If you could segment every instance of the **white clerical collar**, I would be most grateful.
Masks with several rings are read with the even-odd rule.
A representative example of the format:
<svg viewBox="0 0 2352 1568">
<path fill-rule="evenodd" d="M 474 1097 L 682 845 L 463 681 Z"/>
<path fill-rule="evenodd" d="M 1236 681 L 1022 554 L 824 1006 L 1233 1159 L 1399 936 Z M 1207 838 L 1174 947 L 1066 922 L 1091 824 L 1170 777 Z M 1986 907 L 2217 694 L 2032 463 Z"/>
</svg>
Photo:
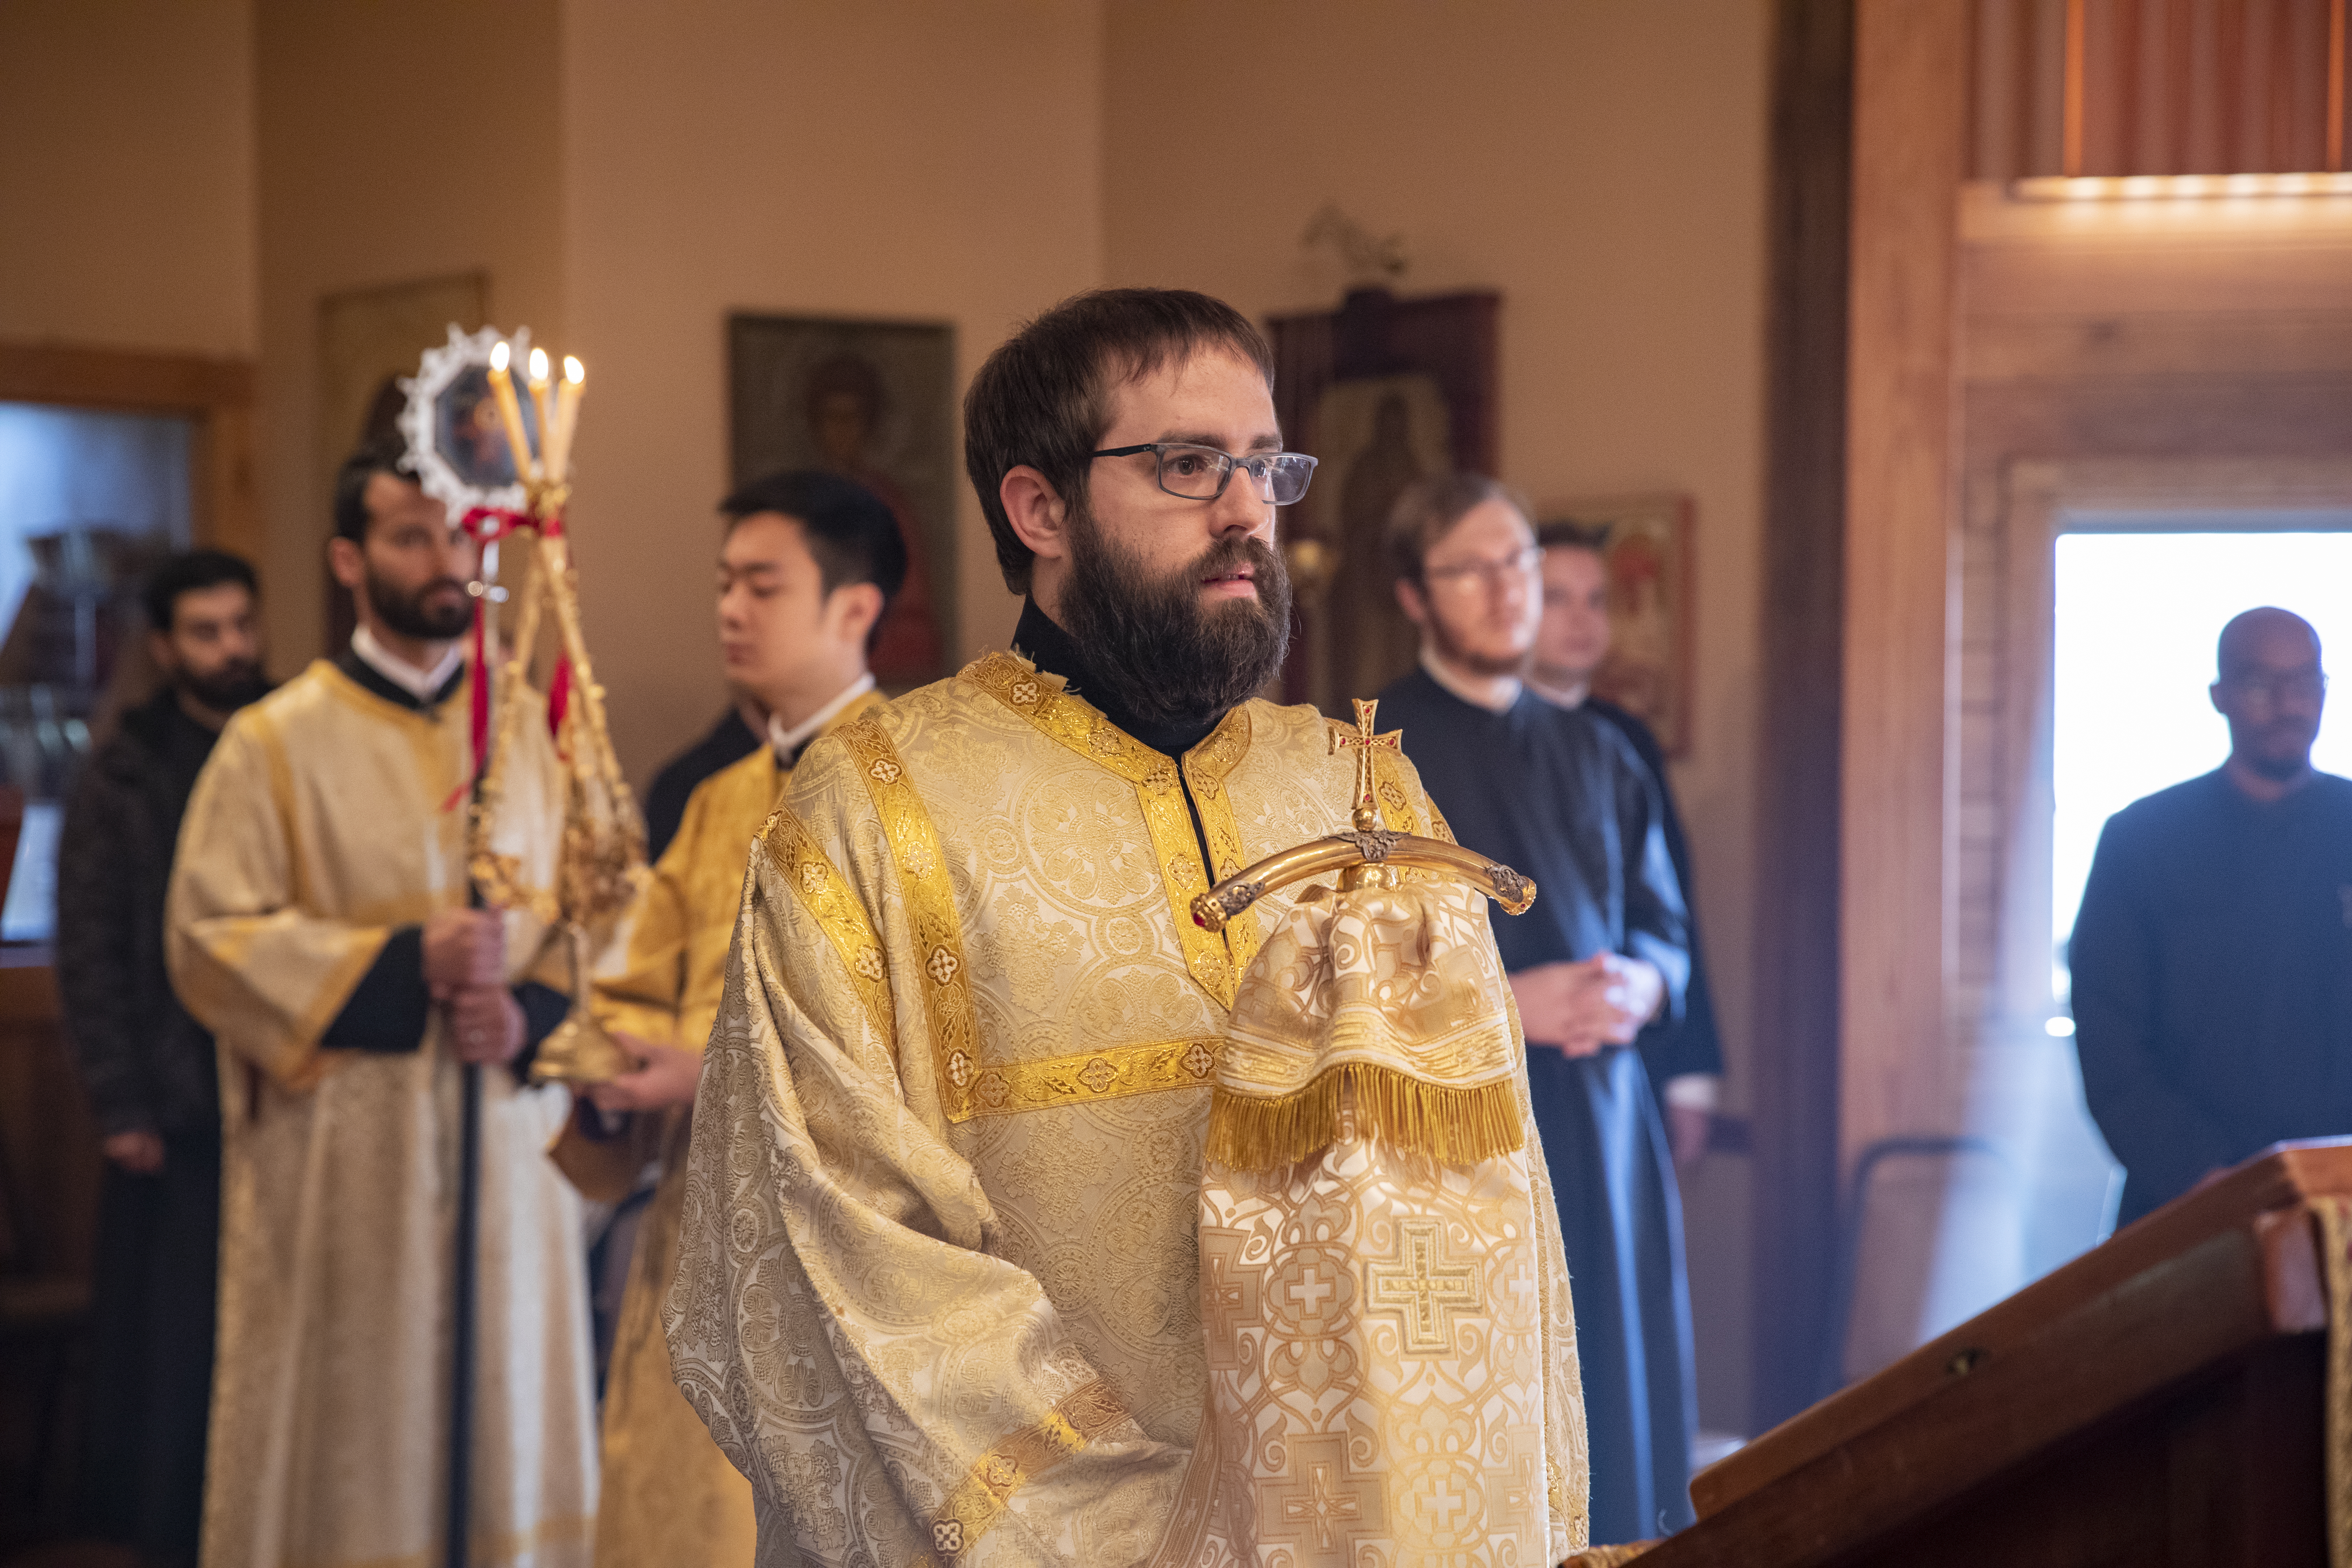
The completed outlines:
<svg viewBox="0 0 2352 1568">
<path fill-rule="evenodd" d="M 462 641 L 453 641 L 439 662 L 428 671 L 420 669 L 387 650 L 364 623 L 356 627 L 350 641 L 353 653 L 378 674 L 423 702 L 431 702 L 464 664 L 465 654 Z"/>
<path fill-rule="evenodd" d="M 1444 663 L 1425 644 L 1420 653 L 1421 668 L 1444 689 L 1466 703 L 1497 713 L 1506 712 L 1517 703 L 1523 687 L 1517 677 L 1475 678 L 1458 673 Z"/>
<path fill-rule="evenodd" d="M 808 719 L 788 729 L 781 727 L 772 715 L 768 721 L 769 742 L 780 759 L 789 762 L 796 751 L 817 734 L 852 702 L 875 688 L 876 680 L 868 671 L 859 677 Z"/>
</svg>

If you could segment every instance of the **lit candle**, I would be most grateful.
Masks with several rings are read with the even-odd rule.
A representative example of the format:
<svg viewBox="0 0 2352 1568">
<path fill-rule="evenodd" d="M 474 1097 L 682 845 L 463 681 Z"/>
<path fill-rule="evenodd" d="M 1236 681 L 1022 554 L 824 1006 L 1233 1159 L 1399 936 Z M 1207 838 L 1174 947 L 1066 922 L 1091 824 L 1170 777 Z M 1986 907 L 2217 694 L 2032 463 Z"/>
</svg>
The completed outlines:
<svg viewBox="0 0 2352 1568">
<path fill-rule="evenodd" d="M 509 344 L 502 341 L 492 348 L 488 374 L 513 458 L 517 479 L 527 482 L 535 476 L 530 443 L 509 370 L 511 355 Z"/>
<path fill-rule="evenodd" d="M 553 479 L 550 391 L 550 359 L 544 349 L 534 347 L 530 353 L 529 384 L 534 410 L 541 464 L 551 482 Z"/>
<path fill-rule="evenodd" d="M 546 449 L 548 478 L 551 484 L 564 483 L 568 478 L 569 461 L 584 380 L 584 368 L 579 358 L 567 355 L 564 361 L 564 381 L 556 390 L 555 412 Z"/>
</svg>

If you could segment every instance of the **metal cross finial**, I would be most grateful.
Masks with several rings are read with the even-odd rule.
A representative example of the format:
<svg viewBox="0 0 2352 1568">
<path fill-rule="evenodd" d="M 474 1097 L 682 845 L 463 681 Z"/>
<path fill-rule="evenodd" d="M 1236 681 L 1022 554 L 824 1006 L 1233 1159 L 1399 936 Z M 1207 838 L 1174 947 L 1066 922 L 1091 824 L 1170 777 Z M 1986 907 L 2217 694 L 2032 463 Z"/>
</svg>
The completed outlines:
<svg viewBox="0 0 2352 1568">
<path fill-rule="evenodd" d="M 1353 702 L 1356 718 L 1356 733 L 1352 736 L 1336 731 L 1330 733 L 1329 751 L 1334 755 L 1345 749 L 1357 750 L 1357 778 L 1352 824 L 1358 832 L 1372 832 L 1381 825 L 1373 773 L 1375 749 L 1401 751 L 1401 731 L 1375 734 L 1374 719 L 1378 701 L 1359 699 Z"/>
</svg>

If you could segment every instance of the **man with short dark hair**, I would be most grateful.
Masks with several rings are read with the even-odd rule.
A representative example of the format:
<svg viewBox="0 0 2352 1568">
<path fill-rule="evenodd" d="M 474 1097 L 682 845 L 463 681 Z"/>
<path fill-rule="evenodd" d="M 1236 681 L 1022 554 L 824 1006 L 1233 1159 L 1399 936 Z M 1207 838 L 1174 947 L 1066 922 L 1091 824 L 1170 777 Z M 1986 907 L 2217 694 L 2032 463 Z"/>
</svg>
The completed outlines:
<svg viewBox="0 0 2352 1568">
<path fill-rule="evenodd" d="M 524 1053 L 562 1019 L 565 997 L 532 979 L 547 932 L 530 910 L 470 908 L 467 792 L 474 773 L 462 635 L 471 624 L 477 546 L 408 476 L 399 447 L 359 451 L 339 475 L 329 564 L 357 605 L 352 645 L 232 717 L 194 787 L 169 894 L 167 953 L 179 995 L 219 1041 L 224 1092 L 222 1284 L 212 1445 L 205 1522 L 204 1559 L 264 1568 L 425 1561 L 442 1546 L 451 1424 L 452 1299 L 464 1064 L 479 1066 L 479 1243 L 474 1257 L 469 1532 L 474 1541 L 530 1542 L 535 1563 L 586 1563 L 595 1500 L 593 1403 L 578 1199 L 545 1153 L 570 1109 L 565 1090 L 525 1086 Z M 542 725 L 510 729 L 495 854 L 509 858 L 520 886 L 551 887 L 563 812 L 563 771 Z"/>
<path fill-rule="evenodd" d="M 1641 1054 L 1631 1047 L 1647 1023 L 1678 1015 L 1689 969 L 1685 909 L 1663 833 L 1664 812 L 1655 783 L 1621 731 L 1586 709 L 1560 709 L 1525 684 L 1543 612 L 1540 554 L 1523 500 L 1486 476 L 1457 474 L 1420 481 L 1398 499 L 1387 540 L 1399 604 L 1422 632 L 1421 667 L 1380 694 L 1381 721 L 1400 724 L 1433 799 L 1464 842 L 1533 877 L 1541 893 L 1530 912 L 1496 926 L 1525 1032 L 1535 1117 L 1557 1184 L 1561 1233 L 1571 1276 L 1591 1447 L 1592 1540 L 1606 1544 L 1643 1540 L 1690 1523 L 1689 1451 L 1696 1423 L 1692 1339 L 1679 1204 L 1668 1144 Z"/>
<path fill-rule="evenodd" d="M 149 651 L 164 681 L 152 700 L 122 714 L 119 730 L 84 764 L 69 798 L 58 851 L 57 967 L 66 1027 L 107 1154 L 94 1271 L 93 1335 L 83 1501 L 91 1534 L 133 1546 L 156 1563 L 194 1564 L 197 1553 L 212 1366 L 220 1153 L 217 1072 L 212 1038 L 173 994 L 164 959 L 164 902 L 179 828 L 194 783 L 228 716 L 266 692 L 256 576 L 244 559 L 213 549 L 176 554 L 145 585 Z"/>
<path fill-rule="evenodd" d="M 2127 1224 L 2277 1141 L 2352 1133 L 2352 781 L 2315 770 L 2310 760 L 2326 700 L 2319 638 L 2305 620 L 2267 606 L 2242 613 L 2222 630 L 2210 701 L 2228 721 L 2231 750 L 2221 768 L 2136 802 L 2110 818 L 2100 837 L 2069 949 L 2073 1013 L 2087 1105 L 2126 1177 L 2119 1219 Z"/>
<path fill-rule="evenodd" d="M 1538 527 L 1543 608 L 1527 682 L 1539 696 L 1565 709 L 1586 708 L 1623 732 L 1657 785 L 1666 845 L 1687 910 L 1690 968 L 1682 1013 L 1646 1025 L 1638 1041 L 1661 1105 L 1676 1168 L 1686 1174 L 1704 1156 L 1711 1136 L 1723 1068 L 1721 1045 L 1696 922 L 1696 902 L 1687 842 L 1668 774 L 1664 750 L 1652 728 L 1631 710 L 1593 693 L 1593 682 L 1612 647 L 1611 587 L 1605 555 L 1608 530 L 1554 521 Z"/>
<path fill-rule="evenodd" d="M 1213 880 L 1349 822 L 1357 770 L 1319 714 L 1251 700 L 1282 665 L 1290 608 L 1275 510 L 1302 497 L 1314 459 L 1283 451 L 1265 338 L 1230 306 L 1187 290 L 1114 289 L 1075 298 L 1019 330 L 978 372 L 965 401 L 966 463 L 1009 587 L 1025 595 L 1013 653 L 993 653 L 815 742 L 791 774 L 751 865 L 730 974 L 696 1100 L 677 1279 L 666 1312 L 674 1373 L 721 1447 L 752 1479 L 763 1561 L 1034 1565 L 1255 1561 L 1255 1541 L 1320 1562 L 1357 1537 L 1417 1541 L 1454 1528 L 1491 1553 L 1483 1513 L 1463 1518 L 1454 1463 L 1517 1497 L 1506 1549 L 1548 1563 L 1581 1544 L 1582 1455 L 1565 1277 L 1555 1245 L 1530 1247 L 1540 1267 L 1488 1283 L 1507 1300 L 1538 1375 L 1526 1421 L 1472 1456 L 1436 1458 L 1444 1431 L 1357 1433 L 1348 1470 L 1299 1452 L 1283 1486 L 1250 1479 L 1285 1457 L 1218 1450 L 1204 1426 L 1214 1323 L 1265 1305 L 1296 1329 L 1374 1308 L 1311 1258 L 1304 1279 L 1242 1259 L 1204 1283 L 1202 1153 L 1228 1014 L 1265 931 L 1297 907 L 1290 889 L 1213 932 L 1191 910 Z M 1427 1520 L 1346 1513 L 1370 1463 L 1426 1477 Z M 1434 825 L 1411 765 L 1391 748 L 1374 764 L 1391 828 Z M 1282 1398 L 1314 1405 L 1324 1342 L 1301 1331 L 1267 1370 Z M 1549 1198 L 1535 1162 L 1533 1224 L 1544 1238 Z"/>
<path fill-rule="evenodd" d="M 768 743 L 698 786 L 594 983 L 596 1014 L 639 1068 L 586 1092 L 598 1109 L 631 1119 L 626 1136 L 569 1134 L 557 1157 L 590 1196 L 611 1201 L 625 1194 L 651 1155 L 661 1162 L 661 1179 L 641 1226 L 613 1347 L 603 1421 L 604 1471 L 595 1552 L 598 1568 L 750 1563 L 755 1544 L 751 1491 L 677 1390 L 660 1326 L 661 1301 L 675 1273 L 691 1101 L 719 1002 L 751 848 L 774 806 L 778 787 L 809 744 L 880 705 L 866 661 L 906 573 L 907 556 L 892 510 L 865 487 L 830 473 L 799 471 L 766 476 L 720 502 L 727 523 L 718 563 L 717 616 L 727 677 L 768 715 Z"/>
</svg>

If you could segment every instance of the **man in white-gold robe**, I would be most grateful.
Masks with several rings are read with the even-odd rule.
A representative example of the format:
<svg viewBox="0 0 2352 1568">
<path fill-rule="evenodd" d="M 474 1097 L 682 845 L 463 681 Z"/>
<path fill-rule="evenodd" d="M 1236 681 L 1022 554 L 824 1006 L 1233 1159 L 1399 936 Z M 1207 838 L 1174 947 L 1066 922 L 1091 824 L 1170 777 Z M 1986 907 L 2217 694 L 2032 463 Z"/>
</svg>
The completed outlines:
<svg viewBox="0 0 2352 1568">
<path fill-rule="evenodd" d="M 457 639 L 468 624 L 474 546 L 402 471 L 396 447 L 359 453 L 340 476 L 331 565 L 359 607 L 353 645 L 234 717 L 195 784 L 167 906 L 169 959 L 180 995 L 219 1043 L 224 1109 L 222 1291 L 202 1559 L 218 1568 L 312 1568 L 437 1562 L 446 1532 L 461 1062 L 483 1064 L 469 1521 L 472 1564 L 585 1564 L 595 1507 L 595 1423 L 578 1200 L 545 1154 L 570 1108 L 565 1090 L 522 1087 L 521 1056 L 563 1016 L 562 995 L 528 978 L 544 930 L 526 913 L 468 908 L 465 794 L 471 771 L 468 677 Z M 550 886 L 562 803 L 559 764 L 541 728 L 524 725 L 523 751 L 507 759 L 499 848 L 534 888 Z"/>
<path fill-rule="evenodd" d="M 1344 1467 L 1278 1488 L 1251 1481 L 1253 1457 L 1216 1453 L 1202 1420 L 1210 1367 L 1236 1312 L 1268 1313 L 1289 1349 L 1302 1321 L 1380 1310 L 1349 1282 L 1226 1273 L 1203 1295 L 1199 1218 L 1203 1131 L 1236 983 L 1292 900 L 1283 891 L 1213 934 L 1188 910 L 1213 879 L 1349 823 L 1355 768 L 1318 713 L 1250 699 L 1281 668 L 1290 591 L 1274 541 L 1276 510 L 1303 494 L 1313 460 L 1282 452 L 1265 340 L 1230 307 L 1189 291 L 1114 290 L 1073 299 L 1021 330 L 981 371 L 966 400 L 967 463 L 1010 587 L 1027 595 L 1011 654 L 993 654 L 812 745 L 751 859 L 725 1000 L 705 1056 L 667 1329 L 678 1384 L 754 1489 L 762 1563 L 1118 1564 L 1237 1562 L 1234 1541 L 1313 1562 L 1345 1547 L 1355 1479 Z M 1539 1477 L 1549 1543 L 1560 1555 L 1584 1541 L 1584 1456 L 1568 1286 L 1541 1161 L 1535 1162 L 1544 1416 L 1512 1452 L 1480 1455 L 1499 1486 Z M 1379 754 L 1379 794 L 1391 828 L 1438 831 L 1412 766 L 1392 749 Z M 1272 1375 L 1316 1377 L 1313 1353 Z"/>
</svg>

